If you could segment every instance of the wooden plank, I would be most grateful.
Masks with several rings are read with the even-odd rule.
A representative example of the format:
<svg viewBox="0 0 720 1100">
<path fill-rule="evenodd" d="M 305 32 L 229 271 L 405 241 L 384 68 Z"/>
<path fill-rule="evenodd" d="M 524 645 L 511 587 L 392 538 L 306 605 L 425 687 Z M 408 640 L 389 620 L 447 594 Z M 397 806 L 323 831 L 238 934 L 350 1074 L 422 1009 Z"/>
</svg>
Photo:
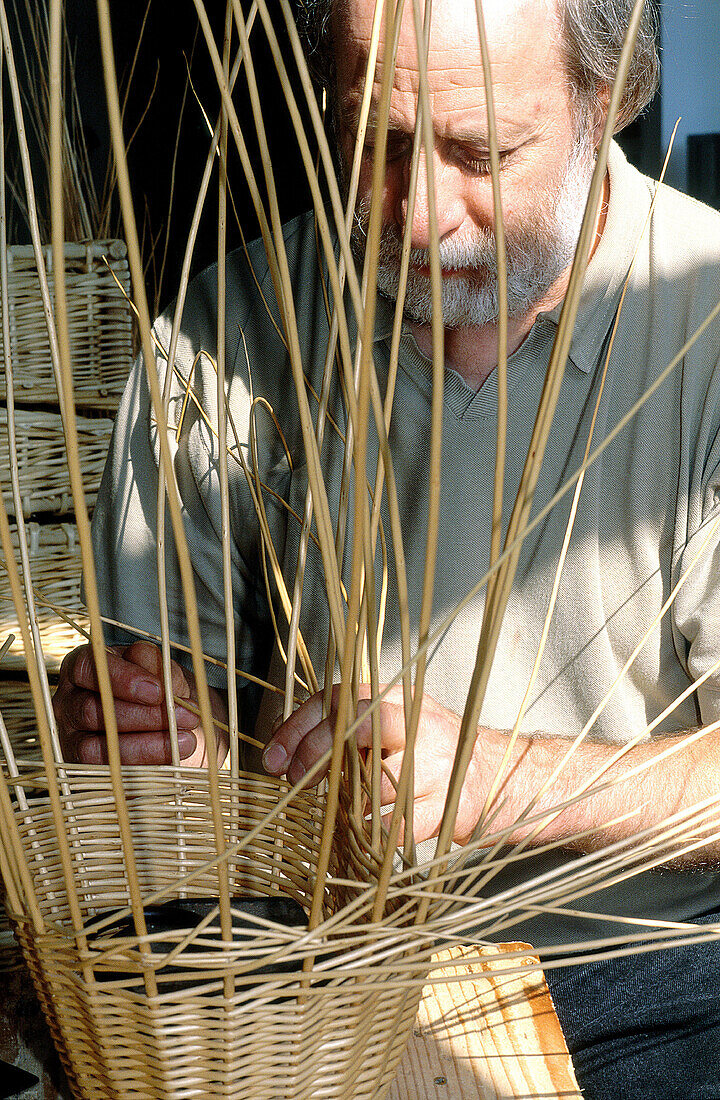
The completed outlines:
<svg viewBox="0 0 720 1100">
<path fill-rule="evenodd" d="M 438 965 L 424 991 L 416 1022 L 396 1080 L 389 1091 L 389 1100 L 582 1100 L 565 1041 L 539 962 L 527 944 L 515 943 L 488 947 L 459 947 L 440 952 L 436 957 Z M 510 969 L 523 964 L 536 964 L 539 969 L 523 973 L 506 973 Z M 508 951 L 528 951 L 525 957 L 507 959 Z"/>
</svg>

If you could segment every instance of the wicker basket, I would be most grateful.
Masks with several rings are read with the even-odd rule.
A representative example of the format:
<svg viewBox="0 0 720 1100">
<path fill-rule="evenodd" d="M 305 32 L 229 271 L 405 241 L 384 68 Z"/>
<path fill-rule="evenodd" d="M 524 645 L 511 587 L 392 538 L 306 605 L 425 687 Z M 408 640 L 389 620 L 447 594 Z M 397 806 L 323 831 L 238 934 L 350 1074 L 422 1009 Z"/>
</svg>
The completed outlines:
<svg viewBox="0 0 720 1100">
<path fill-rule="evenodd" d="M 51 513 L 59 516 L 70 513 L 73 509 L 61 415 L 49 412 L 16 410 L 15 425 L 23 515 L 27 518 L 36 513 Z M 87 505 L 92 508 L 96 498 L 107 454 L 113 422 L 107 418 L 77 417 L 79 455 Z M 7 471 L 9 467 L 7 411 L 0 408 L 0 469 Z M 15 515 L 15 509 L 9 491 L 6 472 L 3 479 L 8 514 Z"/>
<path fill-rule="evenodd" d="M 8 734 L 13 751 L 17 757 L 26 760 L 41 760 L 41 751 L 37 731 L 37 721 L 29 684 L 25 679 L 0 679 L 0 712 Z"/>
<path fill-rule="evenodd" d="M 377 862 L 360 838 L 336 851 L 326 894 L 327 926 L 315 933 L 266 920 L 223 944 L 208 924 L 154 935 L 153 951 L 143 954 L 133 925 L 119 935 L 110 928 L 95 929 L 100 916 L 129 904 L 123 847 L 107 768 L 66 768 L 61 777 L 65 833 L 70 839 L 74 886 L 86 935 L 73 927 L 47 792 L 41 775 L 26 773 L 27 811 L 14 811 L 45 927 L 40 929 L 25 912 L 11 915 L 55 1039 L 77 1096 L 91 1100 L 103 1098 L 230 1097 L 257 1100 L 380 1097 L 389 1089 L 415 1016 L 427 963 L 414 948 L 410 930 L 391 924 L 369 925 L 360 908 L 344 904 L 372 885 Z M 123 777 L 143 902 L 163 888 L 170 897 L 218 895 L 207 775 L 195 769 L 126 768 Z M 299 796 L 228 862 L 231 895 L 283 896 L 308 909 L 323 811 L 322 797 L 307 793 Z M 279 783 L 247 775 L 221 778 L 221 795 L 226 837 L 243 837 L 272 811 L 283 788 Z M 159 981 L 157 996 L 144 985 L 143 972 Z M 348 837 L 347 822 L 341 819 L 337 835 Z"/>
<path fill-rule="evenodd" d="M 45 524 L 29 523 L 27 527 L 30 555 L 30 566 L 37 603 L 36 607 L 45 662 L 49 670 L 56 671 L 67 651 L 87 640 L 83 631 L 88 629 L 88 620 L 81 596 L 81 561 L 76 528 L 73 524 Z M 4 667 L 15 669 L 25 668 L 27 663 L 7 575 L 4 568 L 0 567 L 0 644 L 11 633 L 15 635 L 15 640 L 3 656 Z M 61 610 L 72 622 L 66 622 L 54 608 L 43 603 L 43 599 Z M 4 703 L 0 708 L 5 716 Z"/>
<path fill-rule="evenodd" d="M 80 244 L 68 243 L 65 247 L 66 286 L 75 398 L 76 405 L 111 411 L 116 409 L 133 357 L 132 311 L 124 293 L 129 293 L 130 285 L 125 243 L 117 239 Z M 15 378 L 16 401 L 57 402 L 57 391 L 51 363 L 50 348 L 32 246 L 13 246 L 8 251 L 9 318 L 11 355 Z M 52 272 L 52 251 L 46 246 L 44 253 L 48 273 Z M 0 399 L 6 398 L 4 372 L 0 382 Z M 0 331 L 0 355 L 2 351 L 2 335 Z"/>
</svg>

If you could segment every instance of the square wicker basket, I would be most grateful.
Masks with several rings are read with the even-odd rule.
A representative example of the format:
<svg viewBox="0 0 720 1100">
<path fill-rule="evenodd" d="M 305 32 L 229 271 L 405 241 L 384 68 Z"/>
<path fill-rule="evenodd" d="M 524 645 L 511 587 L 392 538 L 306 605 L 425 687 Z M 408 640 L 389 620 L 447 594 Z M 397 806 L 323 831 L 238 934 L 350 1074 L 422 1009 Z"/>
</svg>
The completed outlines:
<svg viewBox="0 0 720 1100">
<path fill-rule="evenodd" d="M 112 412 L 117 408 L 133 357 L 133 315 L 127 296 L 130 286 L 126 246 L 120 239 L 65 244 L 65 280 L 69 317 L 69 330 L 76 406 Z M 8 280 L 10 347 L 15 377 L 15 398 L 17 402 L 57 403 L 57 393 L 33 246 L 16 246 L 8 248 Z M 52 271 L 52 252 L 49 246 L 44 249 L 44 260 L 49 275 Z M 4 374 L 0 379 L 0 400 L 6 399 Z M 0 331 L 0 356 L 3 345 Z"/>
</svg>

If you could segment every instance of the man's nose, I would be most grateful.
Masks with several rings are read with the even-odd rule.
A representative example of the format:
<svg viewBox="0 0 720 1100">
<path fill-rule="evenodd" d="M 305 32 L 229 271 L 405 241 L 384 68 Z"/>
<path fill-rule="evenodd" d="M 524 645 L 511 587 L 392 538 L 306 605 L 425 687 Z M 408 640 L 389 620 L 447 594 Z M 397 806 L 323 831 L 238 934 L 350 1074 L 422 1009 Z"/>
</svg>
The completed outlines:
<svg viewBox="0 0 720 1100">
<path fill-rule="evenodd" d="M 451 234 L 461 226 L 466 215 L 462 183 L 458 172 L 451 166 L 445 165 L 435 151 L 431 163 L 433 172 L 434 196 L 438 236 L 440 240 Z M 431 206 L 433 199 L 429 188 L 427 159 L 423 151 L 419 160 L 414 206 L 412 210 L 411 243 L 413 248 L 428 249 L 432 238 L 431 221 Z M 408 166 L 407 176 L 397 212 L 399 226 L 404 232 L 410 207 L 408 193 L 410 182 L 410 171 Z"/>
</svg>

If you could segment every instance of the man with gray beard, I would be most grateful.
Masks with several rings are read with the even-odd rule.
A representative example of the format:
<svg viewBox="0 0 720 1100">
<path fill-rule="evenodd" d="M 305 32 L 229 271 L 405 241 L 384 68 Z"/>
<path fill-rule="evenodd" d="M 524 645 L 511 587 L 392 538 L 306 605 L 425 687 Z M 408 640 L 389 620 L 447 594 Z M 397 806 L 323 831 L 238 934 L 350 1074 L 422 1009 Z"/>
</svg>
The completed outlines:
<svg viewBox="0 0 720 1100">
<path fill-rule="evenodd" d="M 579 235 L 594 167 L 594 150 L 586 134 L 578 137 L 562 176 L 558 180 L 554 203 L 539 210 L 506 238 L 507 288 L 506 303 L 510 317 L 524 316 L 544 297 L 572 263 Z M 439 261 L 446 276 L 442 282 L 442 318 L 446 328 L 479 327 L 497 323 L 499 311 L 496 241 L 491 228 L 475 224 L 466 236 L 455 234 L 439 241 Z M 432 318 L 432 293 L 430 283 L 430 251 L 418 247 L 410 251 L 409 270 L 404 300 L 404 314 L 416 324 L 430 325 Z M 391 222 L 382 228 L 377 277 L 378 289 L 394 302 L 398 296 L 402 242 L 401 228 Z M 351 239 L 358 261 L 363 260 L 369 212 L 366 200 L 357 213 Z"/>
<path fill-rule="evenodd" d="M 720 587 L 712 532 L 720 498 L 720 377 L 716 332 L 711 329 L 688 350 L 683 344 L 715 307 L 720 276 L 720 222 L 717 215 L 662 187 L 649 228 L 645 223 L 655 188 L 612 147 L 574 336 L 534 500 L 539 511 L 580 466 L 597 404 L 596 439 L 605 437 L 654 385 L 652 395 L 586 475 L 544 657 L 502 785 L 493 826 L 531 848 L 493 880 L 492 889 L 512 891 L 535 874 L 570 875 L 584 856 L 642 833 L 658 834 L 667 820 L 715 797 L 720 784 Z M 415 191 L 409 186 L 420 77 L 411 12 L 403 15 L 393 76 L 382 204 L 381 292 L 372 350 L 381 385 L 389 376 L 400 242 L 407 227 L 412 248 L 390 434 L 404 540 L 413 631 L 417 637 L 430 487 L 426 466 L 433 381 L 429 262 L 436 224 L 442 281 L 445 367 L 442 493 L 433 631 L 484 575 L 488 567 L 497 405 L 497 281 L 484 81 L 474 0 L 434 0 L 426 65 L 434 149 L 420 160 Z M 629 13 L 631 0 L 483 0 L 494 91 L 509 269 L 508 448 L 503 526 L 520 477 L 569 279 L 570 263 Z M 720 1020 L 715 993 L 720 954 L 713 943 L 547 972 L 586 1098 L 682 1100 L 720 1095 Z M 235 424 L 247 429 L 254 395 L 261 395 L 281 417 L 282 445 L 272 424 L 256 420 L 258 480 L 268 491 L 268 521 L 290 589 L 297 561 L 307 470 L 285 348 L 264 305 L 273 292 L 262 247 L 250 246 L 254 280 L 242 255 L 228 257 L 228 399 Z M 506 919 L 478 931 L 483 938 L 526 938 L 538 948 L 717 922 L 720 897 L 718 830 L 710 820 L 708 842 L 687 847 L 668 869 L 618 874 L 606 888 L 578 896 L 570 885 L 546 911 L 518 900 Z M 157 635 L 156 532 L 157 464 L 146 383 L 139 364 L 124 397 L 93 523 L 100 590 L 107 616 Z M 569 507 L 565 499 L 524 542 L 458 812 L 454 840 L 465 844 L 477 826 L 529 682 L 561 552 Z M 438 835 L 483 612 L 483 596 L 464 604 L 431 655 L 415 749 L 414 832 L 420 842 Z M 177 433 L 177 468 L 202 615 L 204 651 L 221 662 L 226 651 L 216 444 L 180 382 L 172 381 L 168 416 Z M 371 0 L 306 1 L 307 12 L 325 31 L 314 43 L 332 92 L 339 159 L 350 164 L 359 123 L 374 11 Z M 279 683 L 283 680 L 262 573 L 262 545 L 246 483 L 231 473 L 233 574 L 238 663 L 246 672 Z M 168 730 L 156 650 L 117 633 L 111 670 L 124 761 L 167 762 Z M 285 229 L 304 370 L 319 394 L 328 328 L 311 219 L 300 219 Z M 54 703 L 66 757 L 89 762 L 104 759 L 105 744 L 92 658 L 86 647 L 67 657 Z M 285 722 L 259 724 L 265 770 L 298 783 L 330 743 L 334 719 L 314 695 Z M 214 273 L 203 274 L 187 300 L 176 366 L 211 413 L 217 386 L 212 364 L 216 341 Z M 300 624 L 315 668 L 323 668 L 329 627 L 322 561 L 310 543 Z M 618 120 L 618 129 L 637 115 L 655 90 L 657 59 L 648 7 Z M 405 730 L 402 694 L 395 690 L 379 708 L 386 770 L 400 774 Z M 356 247 L 362 256 L 381 83 L 376 71 L 360 174 Z M 379 675 L 389 682 L 402 664 L 399 596 L 389 589 Z M 329 432 L 323 452 L 323 473 L 331 508 L 341 507 L 343 442 Z M 192 712 L 179 709 L 181 757 L 194 765 L 205 760 L 205 738 Z M 638 636 L 649 627 L 703 545 L 707 563 L 687 577 L 668 615 L 625 671 Z M 182 596 L 170 534 L 165 534 L 172 629 L 183 636 Z M 536 837 L 516 822 L 537 795 L 548 822 Z M 242 693 L 242 728 L 254 731 L 259 703 L 246 687 Z M 175 697 L 193 697 L 192 675 L 174 663 Z M 563 768 L 566 751 L 605 699 L 591 732 Z M 623 287 L 628 290 L 606 375 L 604 369 Z M 610 781 L 579 801 L 572 797 L 595 776 Z M 222 712 L 224 682 L 211 667 L 215 706 Z M 334 424 L 346 424 L 341 396 L 329 398 Z M 657 376 L 676 355 L 683 365 L 660 386 Z M 168 341 L 168 317 L 156 325 L 160 345 Z M 390 807 L 394 788 L 387 781 L 381 799 Z M 372 469 L 379 441 L 370 439 Z"/>
</svg>

